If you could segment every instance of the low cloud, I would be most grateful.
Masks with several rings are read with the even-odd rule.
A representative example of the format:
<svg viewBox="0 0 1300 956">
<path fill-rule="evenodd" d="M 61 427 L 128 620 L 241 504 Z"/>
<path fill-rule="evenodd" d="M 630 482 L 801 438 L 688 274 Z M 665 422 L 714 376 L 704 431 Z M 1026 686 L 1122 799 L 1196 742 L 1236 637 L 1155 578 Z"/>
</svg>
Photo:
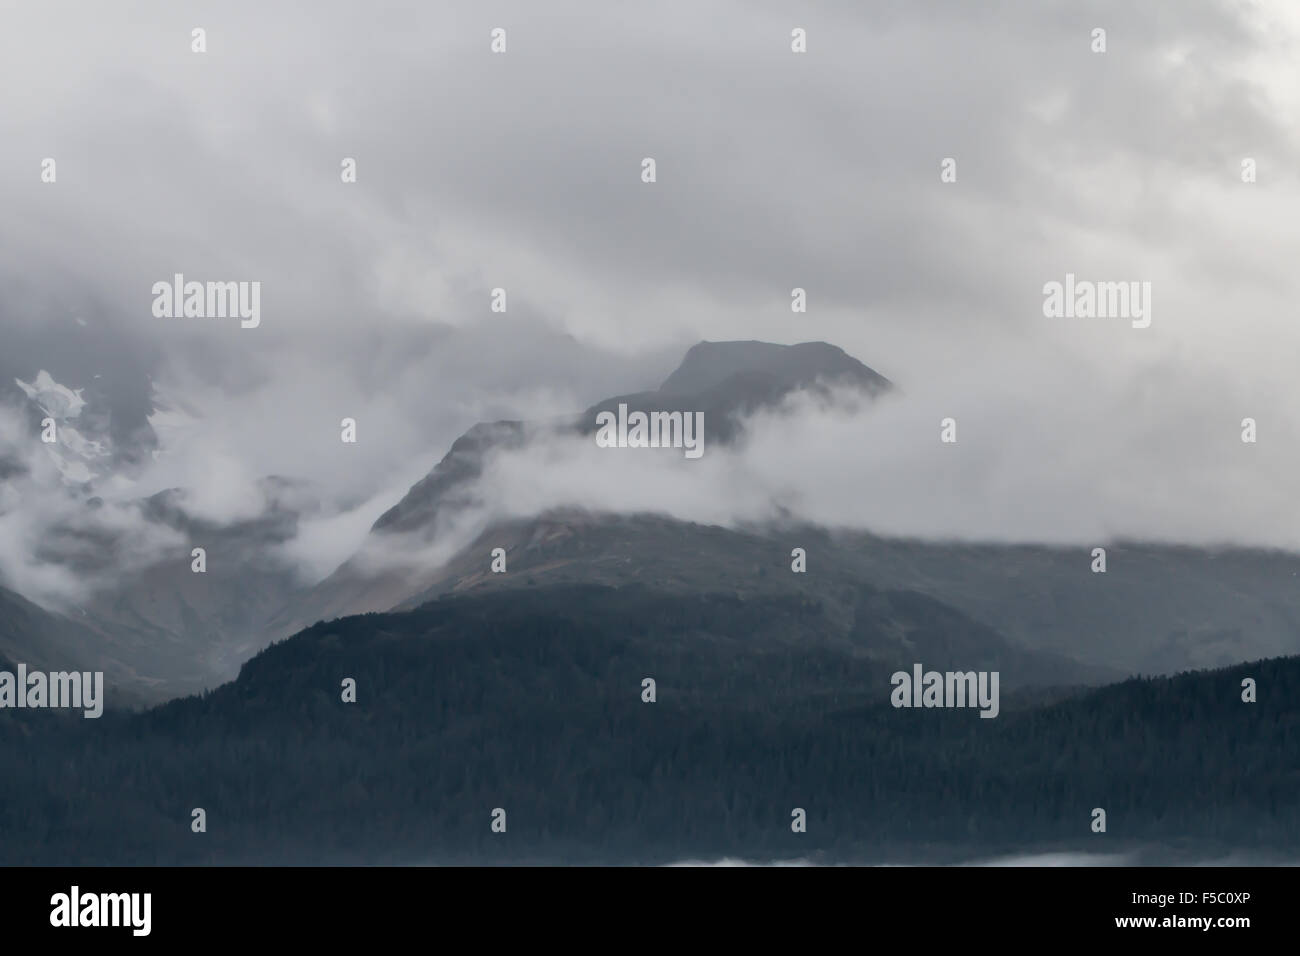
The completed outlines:
<svg viewBox="0 0 1300 956">
<path fill-rule="evenodd" d="M 1257 443 L 1242 442 L 1241 418 L 1254 406 L 1225 381 L 1180 382 L 1196 400 L 1170 405 L 1158 400 L 1173 369 L 1153 367 L 1146 388 L 1099 388 L 1082 367 L 1029 370 L 1013 381 L 990 381 L 972 371 L 964 378 L 920 382 L 867 406 L 847 393 L 828 403 L 806 392 L 746 421 L 746 438 L 734 448 L 707 442 L 704 457 L 692 462 L 673 450 L 597 448 L 589 437 L 550 437 L 490 458 L 478 488 L 483 510 L 501 518 L 524 517 L 552 508 L 580 507 L 599 512 L 656 512 L 691 521 L 729 526 L 792 519 L 901 537 L 1083 545 L 1123 538 L 1205 545 L 1233 544 L 1300 550 L 1300 516 L 1290 504 L 1300 466 L 1300 431 L 1293 409 L 1261 416 Z M 957 442 L 941 442 L 941 421 L 954 419 Z"/>
<path fill-rule="evenodd" d="M 148 519 L 137 501 L 90 496 L 83 487 L 68 484 L 56 451 L 32 436 L 27 418 L 12 406 L 0 405 L 0 458 L 7 463 L 8 478 L 0 483 L 0 583 L 35 601 L 57 605 L 82 599 L 97 589 L 112 587 L 121 577 L 154 563 L 160 556 L 183 545 L 185 539 L 173 529 Z"/>
<path fill-rule="evenodd" d="M 612 511 L 653 510 L 726 525 L 787 516 L 892 534 L 1084 543 L 1114 536 L 1300 547 L 1290 483 L 1297 470 L 1296 321 L 1300 144 L 1294 125 L 1300 20 L 1293 3 L 1098 0 L 1087 23 L 1062 5 L 811 1 L 795 21 L 780 3 L 672 1 L 613 12 L 580 1 L 499 3 L 492 11 L 408 3 L 383 16 L 334 0 L 283 7 L 222 2 L 164 16 L 145 0 L 120 5 L 23 4 L 0 34 L 0 84 L 33 92 L 0 105 L 7 146 L 0 158 L 0 392 L 45 370 L 109 417 L 116 472 L 93 482 L 100 509 L 68 489 L 22 421 L 6 441 L 26 470 L 0 487 L 0 579 L 32 596 L 73 594 L 105 579 L 47 561 L 55 549 L 117 533 L 131 564 L 171 553 L 132 502 L 177 486 L 191 515 L 222 526 L 271 508 L 265 477 L 299 479 L 313 490 L 296 535 L 277 552 L 310 581 L 363 545 L 370 524 L 478 420 L 559 418 L 608 395 L 655 387 L 688 345 L 701 339 L 826 340 L 877 368 L 905 390 L 858 415 L 804 403 L 754 421 L 742 448 L 708 444 L 703 460 L 560 441 L 493 458 L 470 508 L 438 540 L 459 539 L 498 517 L 569 505 Z M 1089 280 L 1149 280 L 1154 296 L 1151 328 L 1043 317 L 1041 287 L 1072 272 Z M 152 316 L 150 287 L 178 272 L 200 279 L 262 282 L 262 326 Z M 510 52 L 492 55 L 487 31 L 508 28 Z M 190 53 L 190 29 L 208 29 L 209 52 Z M 791 27 L 808 29 L 808 53 L 790 52 Z M 958 443 L 938 443 L 943 417 L 957 419 Z M 343 417 L 358 421 L 357 445 L 338 441 Z M 639 182 L 642 157 L 657 158 L 658 182 Z M 1258 444 L 1238 441 L 1244 417 L 1258 420 Z M 508 313 L 488 311 L 495 287 L 509 290 Z M 789 311 L 793 286 L 807 289 L 808 313 Z M 58 183 L 40 182 L 40 160 L 57 159 Z M 1109 30 L 1106 54 L 1091 52 L 1093 26 Z M 358 160 L 357 183 L 340 182 L 343 158 Z M 945 157 L 957 159 L 957 182 L 938 178 Z M 1247 156 L 1258 164 L 1257 182 L 1240 180 Z"/>
</svg>

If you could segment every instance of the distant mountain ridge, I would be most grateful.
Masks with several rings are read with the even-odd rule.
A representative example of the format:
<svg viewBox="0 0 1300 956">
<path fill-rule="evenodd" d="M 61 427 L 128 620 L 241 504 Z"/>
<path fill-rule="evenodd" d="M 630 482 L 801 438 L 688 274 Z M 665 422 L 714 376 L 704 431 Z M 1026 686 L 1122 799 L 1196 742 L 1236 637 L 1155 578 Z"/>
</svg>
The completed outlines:
<svg viewBox="0 0 1300 956">
<path fill-rule="evenodd" d="M 877 591 L 921 594 L 982 628 L 990 645 L 1068 663 L 1072 683 L 1096 684 L 1138 673 L 1170 673 L 1300 652 L 1300 555 L 1116 543 L 1110 547 L 1111 573 L 1091 575 L 1088 554 L 1072 548 L 900 540 L 798 524 L 794 517 L 761 527 L 729 528 L 696 524 L 663 515 L 592 513 L 578 505 L 493 523 L 447 543 L 440 531 L 487 494 L 478 481 L 490 456 L 549 435 L 591 435 L 597 412 L 627 400 L 643 410 L 705 410 L 712 441 L 735 441 L 753 411 L 778 407 L 791 394 L 846 389 L 871 401 L 894 388 L 888 380 L 834 346 L 821 343 L 704 342 L 693 347 L 657 390 L 607 399 L 559 423 L 508 421 L 476 424 L 456 440 L 438 464 L 375 522 L 363 550 L 313 587 L 301 585 L 277 551 L 294 537 L 313 497 L 294 483 L 269 478 L 263 485 L 270 509 L 257 519 L 221 528 L 189 517 L 180 489 L 140 502 L 150 521 L 180 533 L 188 543 L 163 563 L 125 577 L 116 591 L 99 594 L 69 614 L 40 616 L 13 604 L 0 627 L 0 656 L 25 651 L 36 664 L 44 647 L 74 649 L 79 665 L 107 671 L 110 703 L 175 696 L 226 680 L 258 649 L 322 620 L 416 607 L 451 595 L 492 594 L 520 601 L 522 592 L 586 585 L 647 587 L 682 599 L 703 594 L 726 594 L 745 601 L 777 596 L 816 603 L 835 634 L 847 635 L 882 608 L 862 596 Z M 405 555 L 410 541 L 427 550 L 378 566 L 361 559 L 365 552 Z M 208 549 L 208 573 L 190 573 L 189 543 Z M 87 560 L 114 561 L 112 542 L 92 543 Z M 492 573 L 489 555 L 500 546 L 508 555 L 509 573 Z M 807 574 L 791 572 L 791 550 L 798 546 L 807 552 Z M 64 549 L 79 561 L 85 543 L 74 539 Z M 53 552 L 64 543 L 53 538 L 44 545 Z"/>
<path fill-rule="evenodd" d="M 930 595 L 1000 632 L 1026 650 L 1049 651 L 1076 662 L 1078 683 L 1097 683 L 1131 674 L 1224 666 L 1243 659 L 1300 652 L 1300 588 L 1291 587 L 1300 572 L 1300 555 L 1264 554 L 1244 549 L 1219 552 L 1154 545 L 1111 548 L 1119 573 L 1091 575 L 1087 555 L 1072 548 L 912 541 L 801 526 L 734 529 L 702 526 L 664 516 L 589 514 L 576 507 L 492 525 L 466 546 L 432 565 L 374 574 L 349 561 L 273 621 L 279 634 L 352 613 L 414 608 L 445 595 L 595 583 L 618 587 L 636 583 L 679 594 L 723 591 L 740 595 L 795 594 L 823 602 L 830 617 L 850 622 L 860 585 L 889 586 Z M 708 407 L 709 432 L 725 442 L 737 437 L 724 426 L 795 391 L 849 385 L 872 399 L 893 388 L 892 383 L 841 350 L 821 342 L 782 347 L 759 342 L 702 343 L 693 347 L 658 390 L 608 398 L 579 415 L 569 427 L 581 433 L 593 432 L 596 413 L 624 402 L 639 409 Z M 460 438 L 434 470 L 374 524 L 373 547 L 383 550 L 385 536 L 396 533 L 436 538 L 439 525 L 478 497 L 477 481 L 488 453 L 523 446 L 537 426 L 518 421 L 480 424 Z M 809 550 L 810 573 L 790 573 L 790 549 L 799 544 Z M 492 574 L 488 555 L 498 546 L 508 553 L 509 574 Z"/>
</svg>

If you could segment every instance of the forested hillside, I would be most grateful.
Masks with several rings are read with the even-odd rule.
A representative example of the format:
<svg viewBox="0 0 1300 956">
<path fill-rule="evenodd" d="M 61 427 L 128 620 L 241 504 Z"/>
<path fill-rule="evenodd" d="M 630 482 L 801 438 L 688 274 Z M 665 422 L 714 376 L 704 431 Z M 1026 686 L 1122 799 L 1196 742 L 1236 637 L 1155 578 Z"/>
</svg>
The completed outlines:
<svg viewBox="0 0 1300 956">
<path fill-rule="evenodd" d="M 1288 658 L 1077 692 L 1009 678 L 1043 665 L 927 597 L 868 592 L 875 623 L 832 638 L 817 605 L 799 599 L 666 595 L 638 588 L 575 587 L 445 599 L 408 613 L 360 616 L 317 625 L 257 655 L 231 684 L 139 714 L 70 721 L 33 713 L 0 736 L 2 863 L 594 861 L 632 862 L 727 856 L 909 862 L 1065 847 L 1106 852 L 1144 845 L 1193 852 L 1284 852 L 1300 842 L 1300 659 Z M 936 668 L 1004 669 L 1001 715 L 983 720 L 974 709 L 895 709 L 889 705 L 889 674 L 916 661 Z M 1241 679 L 1257 680 L 1258 703 L 1241 701 Z M 1107 833 L 1089 830 L 1096 806 L 1107 810 Z M 807 833 L 791 832 L 792 809 L 806 809 Z M 192 809 L 206 810 L 207 833 L 191 832 Z M 490 830 L 495 807 L 507 812 L 506 833 Z M 356 680 L 356 703 L 340 699 L 344 678 Z M 656 702 L 641 699 L 646 677 L 656 680 Z"/>
</svg>

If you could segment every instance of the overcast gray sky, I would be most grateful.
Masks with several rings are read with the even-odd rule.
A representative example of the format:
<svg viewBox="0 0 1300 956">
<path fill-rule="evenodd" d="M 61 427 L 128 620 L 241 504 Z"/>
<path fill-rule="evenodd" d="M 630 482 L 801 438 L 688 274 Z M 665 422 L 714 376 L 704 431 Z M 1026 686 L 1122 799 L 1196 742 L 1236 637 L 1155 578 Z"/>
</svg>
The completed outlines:
<svg viewBox="0 0 1300 956">
<path fill-rule="evenodd" d="M 787 434 L 778 423 L 738 461 L 707 465 L 662 506 L 728 521 L 746 497 L 700 476 L 755 475 L 754 502 L 780 486 L 812 516 L 898 533 L 1060 539 L 1116 534 L 1300 546 L 1300 388 L 1297 383 L 1300 223 L 1300 6 L 1277 2 L 755 2 L 333 2 L 52 2 L 6 4 L 0 31 L 0 375 L 30 379 L 42 368 L 72 388 L 90 388 L 97 373 L 121 422 L 147 414 L 149 379 L 195 415 L 139 487 L 196 486 L 213 516 L 237 517 L 265 473 L 310 476 L 353 513 L 339 520 L 338 552 L 477 419 L 559 415 L 607 394 L 655 385 L 698 339 L 829 340 L 900 384 L 907 394 L 864 425 L 827 416 Z M 151 286 L 179 271 L 193 279 L 261 281 L 263 323 L 153 317 Z M 1044 318 L 1042 286 L 1070 272 L 1086 279 L 1151 281 L 1152 321 Z M 632 472 L 607 507 L 657 505 Z M 340 447 L 337 422 L 347 415 L 361 423 L 357 448 Z M 544 502 L 576 495 L 526 470 Z M 937 444 L 939 417 L 959 419 L 957 448 Z M 492 287 L 508 289 L 508 315 L 488 311 Z M 1240 420 L 1258 419 L 1258 445 L 1240 443 Z M 793 286 L 807 289 L 808 313 L 790 312 Z M 641 183 L 641 158 L 656 158 L 658 182 Z M 340 182 L 342 158 L 357 159 L 357 183 Z M 944 157 L 957 159 L 957 183 L 939 182 Z M 506 54 L 489 51 L 492 28 L 507 30 Z M 807 54 L 790 52 L 793 28 L 807 30 Z M 57 183 L 40 182 L 43 158 L 57 160 Z M 207 53 L 191 52 L 192 28 L 206 29 Z M 1240 181 L 1244 158 L 1256 160 L 1258 182 Z M 1107 30 L 1107 52 L 1091 51 L 1095 27 Z"/>
</svg>

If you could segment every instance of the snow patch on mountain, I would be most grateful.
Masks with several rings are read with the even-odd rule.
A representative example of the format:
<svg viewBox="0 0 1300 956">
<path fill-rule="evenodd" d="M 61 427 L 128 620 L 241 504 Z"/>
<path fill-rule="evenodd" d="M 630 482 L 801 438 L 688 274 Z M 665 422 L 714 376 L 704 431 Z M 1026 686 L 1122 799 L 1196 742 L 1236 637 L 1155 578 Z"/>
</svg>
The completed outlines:
<svg viewBox="0 0 1300 956">
<path fill-rule="evenodd" d="M 78 485 L 88 483 L 107 476 L 112 470 L 113 454 L 112 443 L 107 435 L 90 435 L 77 426 L 87 405 L 82 396 L 83 389 L 73 389 L 59 383 L 43 368 L 32 383 L 14 379 L 29 401 L 41 413 L 42 421 L 53 419 L 58 441 L 42 444 L 65 482 Z"/>
</svg>

